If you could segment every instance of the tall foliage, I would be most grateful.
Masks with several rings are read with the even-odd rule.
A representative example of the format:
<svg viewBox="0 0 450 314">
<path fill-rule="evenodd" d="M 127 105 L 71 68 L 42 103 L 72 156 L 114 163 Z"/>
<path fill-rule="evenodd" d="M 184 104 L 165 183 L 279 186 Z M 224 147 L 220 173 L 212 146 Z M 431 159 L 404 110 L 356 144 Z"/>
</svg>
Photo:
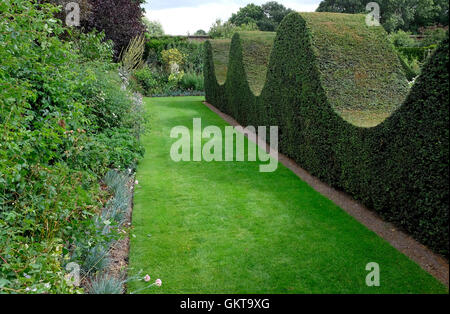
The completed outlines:
<svg viewBox="0 0 450 314">
<path fill-rule="evenodd" d="M 447 0 L 380 0 L 376 2 L 380 5 L 381 15 L 381 22 L 385 28 L 389 32 L 400 29 L 406 31 L 416 31 L 421 27 L 440 24 L 445 25 L 449 25 L 449 4 Z M 366 4 L 374 1 L 368 0 L 323 0 L 316 11 L 321 12 L 354 13 L 365 13 Z"/>
<path fill-rule="evenodd" d="M 100 211 L 105 193 L 100 190 L 98 181 L 106 172 L 108 168 L 122 168 L 136 163 L 142 152 L 136 136 L 141 114 L 128 93 L 120 90 L 120 80 L 117 73 L 117 66 L 111 62 L 113 56 L 112 43 L 104 43 L 102 34 L 81 34 L 65 29 L 60 20 L 53 18 L 58 11 L 54 6 L 31 0 L 5 0 L 0 3 L 0 278 L 0 291 L 5 292 L 58 293 L 77 292 L 78 290 L 66 282 L 64 265 L 69 260 L 75 247 L 89 249 L 103 240 L 91 218 Z M 68 34 L 72 40 L 60 40 L 62 33 Z"/>
<path fill-rule="evenodd" d="M 81 23 L 88 31 L 96 29 L 105 33 L 106 38 L 114 42 L 115 57 L 118 57 L 121 52 L 128 44 L 132 39 L 144 32 L 146 28 L 143 22 L 143 12 L 140 6 L 142 1 L 136 0 L 89 0 L 91 5 L 91 12 L 89 19 L 85 20 Z"/>
<path fill-rule="evenodd" d="M 289 9 L 275 1 L 270 1 L 260 6 L 252 3 L 244 7 L 240 8 L 238 12 L 233 14 L 229 21 L 231 24 L 239 26 L 246 24 L 256 24 L 259 30 L 264 31 L 275 31 L 280 23 L 284 17 L 293 12 L 293 10 Z"/>
<path fill-rule="evenodd" d="M 388 220 L 393 222 L 436 251 L 448 256 L 449 140 L 449 112 L 448 37 L 428 60 L 421 75 L 404 102 L 391 116 L 375 127 L 366 128 L 356 126 L 344 120 L 338 112 L 339 107 L 360 112 L 369 111 L 375 104 L 366 97 L 372 93 L 374 99 L 393 99 L 405 94 L 405 82 L 395 52 L 390 48 L 385 35 L 378 30 L 365 27 L 363 15 L 343 15 L 320 13 L 299 14 L 295 13 L 285 18 L 281 24 L 274 44 L 267 73 L 267 80 L 260 96 L 255 96 L 249 86 L 245 69 L 241 36 L 236 33 L 232 41 L 225 85 L 218 85 L 211 43 L 206 43 L 205 78 L 206 100 L 232 116 L 243 125 L 275 125 L 280 127 L 279 147 L 281 151 L 289 156 L 314 175 L 331 185 L 346 191 Z M 370 68 L 371 77 L 361 76 L 357 69 L 358 59 L 365 64 L 365 71 Z M 334 28 L 322 22 L 333 18 Z M 366 102 L 365 108 L 358 107 L 362 102 Z M 346 58 L 335 58 L 338 54 Z M 351 43 L 358 40 L 358 46 Z"/>
</svg>

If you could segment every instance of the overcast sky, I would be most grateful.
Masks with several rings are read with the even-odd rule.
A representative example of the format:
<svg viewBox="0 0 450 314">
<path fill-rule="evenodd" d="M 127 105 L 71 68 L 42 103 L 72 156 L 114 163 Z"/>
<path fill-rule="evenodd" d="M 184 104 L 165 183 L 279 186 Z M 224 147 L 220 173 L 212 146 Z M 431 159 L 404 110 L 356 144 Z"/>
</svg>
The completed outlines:
<svg viewBox="0 0 450 314">
<path fill-rule="evenodd" d="M 147 18 L 158 21 L 162 24 L 166 34 L 175 35 L 185 35 L 189 32 L 191 35 L 200 29 L 208 31 L 211 25 L 219 18 L 225 21 L 240 8 L 250 3 L 262 4 L 271 0 L 147 0 L 148 4 L 145 4 Z M 277 2 L 282 4 L 287 7 L 300 12 L 306 12 L 315 11 L 321 0 L 278 0 Z"/>
</svg>

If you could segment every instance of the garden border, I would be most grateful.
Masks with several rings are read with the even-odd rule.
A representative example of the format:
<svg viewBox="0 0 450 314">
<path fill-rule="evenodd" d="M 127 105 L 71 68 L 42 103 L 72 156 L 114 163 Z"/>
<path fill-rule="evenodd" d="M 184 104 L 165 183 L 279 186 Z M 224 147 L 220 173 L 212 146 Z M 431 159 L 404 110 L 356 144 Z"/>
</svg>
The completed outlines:
<svg viewBox="0 0 450 314">
<path fill-rule="evenodd" d="M 127 294 L 128 290 L 128 286 L 127 282 L 129 270 L 130 237 L 131 232 L 123 238 L 114 243 L 111 249 L 110 254 L 110 264 L 107 268 L 107 273 L 120 280 L 124 280 L 122 294 Z M 134 197 L 135 187 L 136 173 L 130 176 L 127 187 L 130 191 L 131 195 L 124 223 L 126 228 L 132 228 L 132 219 L 134 204 Z"/>
<path fill-rule="evenodd" d="M 389 243 L 395 248 L 415 262 L 423 269 L 448 287 L 449 287 L 449 265 L 447 260 L 443 257 L 437 254 L 392 224 L 385 221 L 378 215 L 354 199 L 348 194 L 342 191 L 337 190 L 321 181 L 299 166 L 295 161 L 283 154 L 275 152 L 278 156 L 278 161 L 304 181 L 316 191 L 330 200 L 359 222 Z M 214 106 L 205 101 L 202 103 L 233 127 L 241 126 L 235 119 L 219 110 Z M 259 141 L 256 134 L 251 132 L 243 134 L 258 145 Z M 269 145 L 266 143 L 265 151 L 269 151 Z"/>
</svg>

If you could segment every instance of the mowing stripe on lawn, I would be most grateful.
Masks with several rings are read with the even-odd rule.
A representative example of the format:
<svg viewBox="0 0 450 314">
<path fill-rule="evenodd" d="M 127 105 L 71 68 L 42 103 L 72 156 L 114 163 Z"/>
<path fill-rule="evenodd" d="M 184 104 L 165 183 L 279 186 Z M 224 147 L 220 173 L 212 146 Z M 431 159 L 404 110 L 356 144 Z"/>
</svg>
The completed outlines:
<svg viewBox="0 0 450 314">
<path fill-rule="evenodd" d="M 192 130 L 192 118 L 201 118 L 203 126 L 214 125 L 224 129 L 226 123 L 202 104 L 203 97 L 146 98 L 146 107 L 150 117 L 150 131 L 142 139 L 147 153 L 138 168 L 137 177 L 139 183 L 135 189 L 132 233 L 130 255 L 130 275 L 134 275 L 141 269 L 155 278 L 162 278 L 162 287 L 143 290 L 148 293 L 447 293 L 445 287 L 408 258 L 313 189 L 282 165 L 274 173 L 259 173 L 259 162 L 173 162 L 169 151 L 176 140 L 169 137 L 171 129 L 176 126 L 186 126 Z M 373 261 L 380 265 L 380 287 L 366 286 L 366 265 Z M 144 282 L 129 283 L 129 293 L 144 286 Z"/>
</svg>

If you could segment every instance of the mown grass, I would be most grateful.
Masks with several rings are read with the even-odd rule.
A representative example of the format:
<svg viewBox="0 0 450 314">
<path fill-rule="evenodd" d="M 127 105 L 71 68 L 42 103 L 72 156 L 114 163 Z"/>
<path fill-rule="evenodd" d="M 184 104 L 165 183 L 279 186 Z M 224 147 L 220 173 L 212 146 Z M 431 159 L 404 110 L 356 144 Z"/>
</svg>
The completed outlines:
<svg viewBox="0 0 450 314">
<path fill-rule="evenodd" d="M 417 265 L 310 187 L 282 165 L 273 173 L 259 173 L 259 162 L 173 162 L 170 157 L 170 147 L 176 140 L 169 137 L 172 127 L 182 125 L 192 129 L 192 118 L 201 117 L 203 126 L 214 125 L 223 129 L 227 124 L 201 103 L 202 97 L 145 99 L 152 130 L 142 138 L 147 154 L 139 166 L 137 174 L 138 183 L 135 192 L 130 258 L 130 275 L 135 275 L 141 269 L 155 278 L 162 278 L 162 288 L 144 290 L 145 293 L 446 293 L 446 288 Z M 365 269 L 368 262 L 378 262 L 381 272 L 381 287 L 366 287 L 365 280 L 368 273 Z M 144 287 L 141 282 L 129 284 L 129 292 Z"/>
</svg>

